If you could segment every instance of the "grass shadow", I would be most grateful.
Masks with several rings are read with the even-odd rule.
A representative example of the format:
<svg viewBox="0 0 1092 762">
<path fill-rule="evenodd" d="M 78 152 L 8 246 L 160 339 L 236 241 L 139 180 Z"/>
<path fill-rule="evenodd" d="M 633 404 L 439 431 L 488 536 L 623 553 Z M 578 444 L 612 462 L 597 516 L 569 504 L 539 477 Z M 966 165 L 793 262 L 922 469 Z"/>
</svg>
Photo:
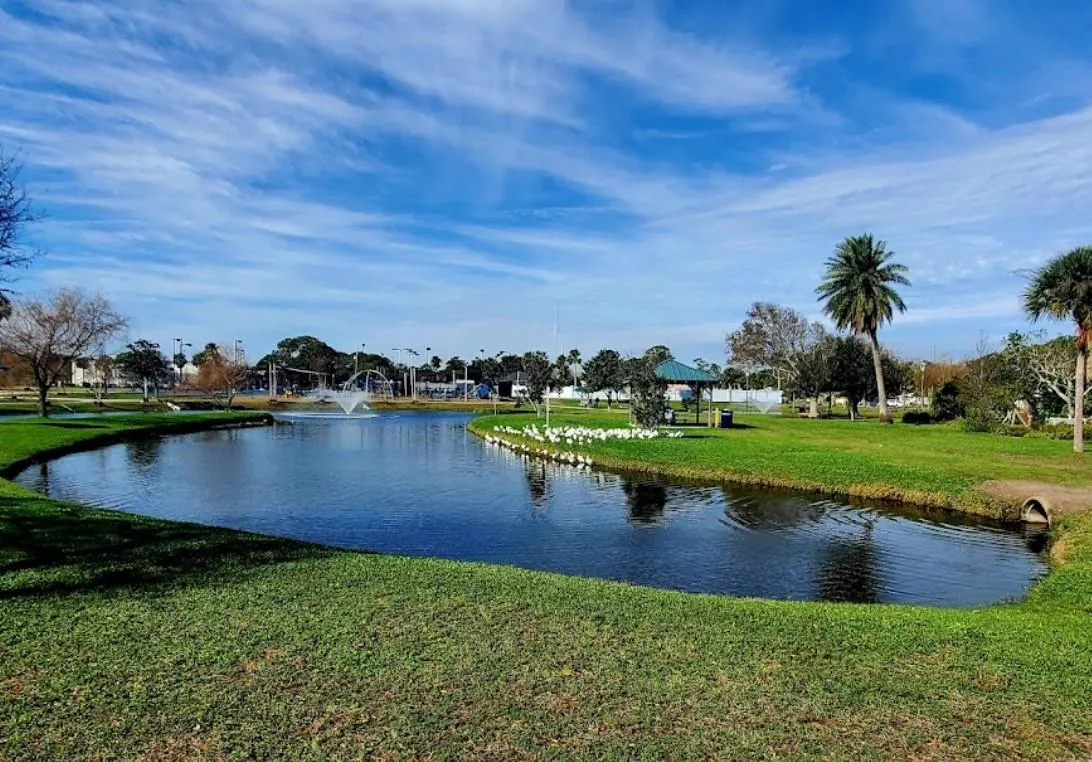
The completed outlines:
<svg viewBox="0 0 1092 762">
<path fill-rule="evenodd" d="M 110 428 L 107 424 L 79 421 L 46 421 L 36 424 L 42 427 L 66 429 L 105 429 Z"/>
<path fill-rule="evenodd" d="M 177 523 L 57 503 L 44 498 L 11 498 L 0 498 L 0 600 L 52 596 L 114 589 L 161 588 L 234 581 L 260 566 L 331 555 L 337 551 L 305 543 L 191 524 Z"/>
</svg>

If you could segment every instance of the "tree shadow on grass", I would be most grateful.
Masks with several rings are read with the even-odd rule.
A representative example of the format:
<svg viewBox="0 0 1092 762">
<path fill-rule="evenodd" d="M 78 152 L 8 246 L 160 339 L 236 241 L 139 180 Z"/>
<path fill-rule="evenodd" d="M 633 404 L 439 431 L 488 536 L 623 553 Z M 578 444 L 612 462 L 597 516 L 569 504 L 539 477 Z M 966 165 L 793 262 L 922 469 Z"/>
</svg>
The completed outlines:
<svg viewBox="0 0 1092 762">
<path fill-rule="evenodd" d="M 259 567 L 296 560 L 326 557 L 338 551 L 304 543 L 191 524 L 178 523 L 60 504 L 44 499 L 0 498 L 0 600 L 39 597 L 116 589 L 161 588 L 236 581 Z"/>
</svg>

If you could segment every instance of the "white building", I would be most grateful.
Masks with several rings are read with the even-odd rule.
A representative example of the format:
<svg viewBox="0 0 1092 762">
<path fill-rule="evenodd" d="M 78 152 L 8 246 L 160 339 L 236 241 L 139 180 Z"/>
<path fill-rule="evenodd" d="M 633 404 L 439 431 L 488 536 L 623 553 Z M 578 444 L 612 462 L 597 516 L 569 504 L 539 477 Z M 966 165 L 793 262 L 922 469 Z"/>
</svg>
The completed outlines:
<svg viewBox="0 0 1092 762">
<path fill-rule="evenodd" d="M 111 358 L 106 358 L 108 362 L 104 365 L 100 360 L 93 358 L 80 358 L 71 362 L 71 381 L 73 386 L 82 387 L 101 387 L 104 380 L 104 375 L 109 375 L 106 379 L 107 385 L 112 388 L 124 386 L 124 379 L 121 373 L 112 365 Z"/>
<path fill-rule="evenodd" d="M 197 378 L 199 371 L 198 367 L 191 362 L 188 361 L 182 366 L 180 375 L 178 366 L 173 362 L 169 364 L 170 373 L 173 379 L 180 381 L 184 383 L 192 381 Z"/>
</svg>

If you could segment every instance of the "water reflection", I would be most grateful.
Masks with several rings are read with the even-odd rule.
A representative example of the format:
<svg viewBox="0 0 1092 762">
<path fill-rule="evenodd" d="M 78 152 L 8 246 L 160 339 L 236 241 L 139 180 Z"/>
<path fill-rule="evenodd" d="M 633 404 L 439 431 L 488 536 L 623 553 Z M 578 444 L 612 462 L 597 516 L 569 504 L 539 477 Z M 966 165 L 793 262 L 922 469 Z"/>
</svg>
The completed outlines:
<svg viewBox="0 0 1092 762">
<path fill-rule="evenodd" d="M 162 445 L 162 438 L 157 436 L 140 438 L 124 443 L 126 455 L 132 465 L 138 468 L 149 468 L 157 462 Z"/>
<path fill-rule="evenodd" d="M 803 502 L 798 495 L 776 491 L 763 492 L 735 490 L 725 487 L 723 493 L 729 520 L 758 531 L 773 531 L 788 530 L 803 524 L 818 522 L 823 519 L 826 506 L 825 501 Z"/>
<path fill-rule="evenodd" d="M 662 484 L 657 482 L 623 480 L 622 489 L 626 499 L 629 521 L 638 524 L 655 524 L 663 521 L 668 500 L 667 488 Z"/>
<path fill-rule="evenodd" d="M 873 603 L 880 601 L 881 587 L 878 578 L 879 557 L 873 539 L 874 522 L 867 521 L 861 534 L 832 541 L 823 552 L 818 574 L 818 585 L 821 600 L 840 602 Z"/>
<path fill-rule="evenodd" d="M 806 494 L 731 489 L 722 486 L 583 470 L 520 456 L 467 435 L 464 415 L 402 414 L 389 416 L 297 420 L 291 425 L 144 440 L 65 457 L 24 472 L 19 482 L 54 496 L 173 519 L 201 522 L 352 548 L 499 563 L 689 591 L 778 598 L 927 603 L 952 606 L 979 606 L 1019 597 L 1046 567 L 1040 556 L 1044 534 L 1010 531 L 985 523 L 847 504 Z"/>
<path fill-rule="evenodd" d="M 548 465 L 545 460 L 529 460 L 525 464 L 526 479 L 531 502 L 536 508 L 543 509 L 547 506 L 549 498 L 549 478 L 547 473 Z"/>
</svg>

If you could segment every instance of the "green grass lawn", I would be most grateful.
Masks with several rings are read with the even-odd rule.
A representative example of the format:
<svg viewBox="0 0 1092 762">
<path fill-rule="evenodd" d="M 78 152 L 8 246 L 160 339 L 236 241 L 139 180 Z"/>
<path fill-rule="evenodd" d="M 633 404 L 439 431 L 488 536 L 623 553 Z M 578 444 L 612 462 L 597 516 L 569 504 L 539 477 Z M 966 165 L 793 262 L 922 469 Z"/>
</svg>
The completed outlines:
<svg viewBox="0 0 1092 762">
<path fill-rule="evenodd" d="M 551 759 L 1088 759 L 1092 745 L 1092 518 L 1071 518 L 1060 528 L 1054 552 L 1058 565 L 1025 602 L 970 612 L 898 606 L 772 602 L 674 593 L 499 567 L 338 551 L 287 541 L 78 507 L 45 499 L 8 482 L 0 482 L 0 759 L 401 759 L 406 758 Z M 27 422 L 0 423 L 0 467 L 35 451 L 97 436 L 93 430 Z M 114 437 L 122 426 L 146 427 L 150 416 L 135 416 L 97 434 Z"/>
<path fill-rule="evenodd" d="M 860 497 L 903 501 L 931 507 L 955 508 L 992 515 L 1007 507 L 992 503 L 975 488 L 987 480 L 1030 480 L 1063 485 L 1092 487 L 1092 459 L 1072 452 L 1071 442 L 968 433 L 952 425 L 915 426 L 898 423 L 883 427 L 874 421 L 814 420 L 785 416 L 737 415 L 735 429 L 685 428 L 685 438 L 638 441 L 614 440 L 565 449 L 585 451 L 603 465 L 683 476 L 706 477 L 762 486 L 792 487 Z M 625 411 L 567 409 L 551 418 L 551 426 L 607 427 L 628 425 Z M 544 424 L 532 414 L 478 419 L 471 427 L 480 432 L 499 426 L 521 427 L 531 423 Z"/>
</svg>

